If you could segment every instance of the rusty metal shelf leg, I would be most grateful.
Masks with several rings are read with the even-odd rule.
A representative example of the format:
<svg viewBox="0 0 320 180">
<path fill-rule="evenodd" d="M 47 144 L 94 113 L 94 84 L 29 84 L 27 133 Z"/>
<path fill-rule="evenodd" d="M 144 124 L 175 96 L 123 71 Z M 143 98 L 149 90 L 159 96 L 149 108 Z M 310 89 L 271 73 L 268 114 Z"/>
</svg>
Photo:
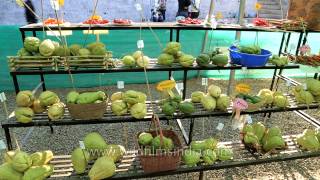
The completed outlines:
<svg viewBox="0 0 320 180">
<path fill-rule="evenodd" d="M 191 118 L 190 126 L 189 129 L 188 144 L 189 146 L 192 141 L 193 136 L 194 122 L 194 118 Z"/>
<path fill-rule="evenodd" d="M 182 94 L 183 101 L 186 97 L 187 83 L 187 77 L 188 79 L 187 74 L 188 71 L 186 70 L 184 70 L 183 81 L 183 96 Z"/>
<path fill-rule="evenodd" d="M 41 72 L 40 77 L 42 83 L 42 87 L 43 91 L 46 91 L 46 87 L 45 83 L 44 74 L 43 75 Z"/>
<path fill-rule="evenodd" d="M 199 180 L 205 180 L 204 176 L 204 172 L 202 171 L 200 171 L 199 174 Z"/>
<path fill-rule="evenodd" d="M 12 73 L 11 74 L 12 78 L 15 90 L 16 94 L 20 91 L 19 84 L 17 79 L 17 75 Z"/>
<path fill-rule="evenodd" d="M 8 127 L 3 127 L 5 134 L 7 145 L 7 147 L 9 151 L 12 150 L 13 150 L 11 138 L 10 131 Z"/>
</svg>

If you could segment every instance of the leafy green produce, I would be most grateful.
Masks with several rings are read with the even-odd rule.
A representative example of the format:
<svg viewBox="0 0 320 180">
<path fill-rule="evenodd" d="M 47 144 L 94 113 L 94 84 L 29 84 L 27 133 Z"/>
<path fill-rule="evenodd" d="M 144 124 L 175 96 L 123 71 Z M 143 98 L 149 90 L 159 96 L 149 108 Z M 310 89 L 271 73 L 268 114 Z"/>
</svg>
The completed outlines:
<svg viewBox="0 0 320 180">
<path fill-rule="evenodd" d="M 161 65 L 167 66 L 171 66 L 173 64 L 174 60 L 174 56 L 169 54 L 163 53 L 157 58 L 157 63 Z"/>
<path fill-rule="evenodd" d="M 178 42 L 169 42 L 164 49 L 163 52 L 171 55 L 176 55 L 181 49 L 181 44 Z"/>
<path fill-rule="evenodd" d="M 87 56 L 91 55 L 91 52 L 86 48 L 80 48 L 78 51 L 77 55 L 80 56 Z"/>
<path fill-rule="evenodd" d="M 182 157 L 182 161 L 188 166 L 195 166 L 200 162 L 201 154 L 195 151 L 188 149 L 186 150 L 185 150 Z"/>
<path fill-rule="evenodd" d="M 116 166 L 113 160 L 113 159 L 110 158 L 106 156 L 101 156 L 103 157 L 98 158 L 93 165 L 88 174 L 90 179 L 94 180 L 105 179 L 114 175 L 115 174 Z"/>
<path fill-rule="evenodd" d="M 218 54 L 216 55 L 211 58 L 212 64 L 222 67 L 228 64 L 229 57 L 226 55 L 222 54 Z"/>
<path fill-rule="evenodd" d="M 43 41 L 42 41 L 39 47 L 39 51 L 42 56 L 50 56 L 54 53 L 55 49 L 54 43 L 51 41 L 53 40 L 47 39 Z"/>
<path fill-rule="evenodd" d="M 241 53 L 252 54 L 260 55 L 261 53 L 261 48 L 258 46 L 254 45 L 252 46 L 240 46 L 239 49 Z"/>
<path fill-rule="evenodd" d="M 192 93 L 191 96 L 191 100 L 193 103 L 197 103 L 201 102 L 201 100 L 205 95 L 206 94 L 200 91 L 196 91 Z"/>
<path fill-rule="evenodd" d="M 146 116 L 147 112 L 146 104 L 142 103 L 137 103 L 135 104 L 131 107 L 130 112 L 133 117 L 137 119 L 142 119 Z"/>
<path fill-rule="evenodd" d="M 24 41 L 24 47 L 27 51 L 32 52 L 38 52 L 39 50 L 40 43 L 40 39 L 36 37 L 26 37 Z"/>
<path fill-rule="evenodd" d="M 194 105 L 190 102 L 183 102 L 179 104 L 179 110 L 183 113 L 189 115 L 193 113 L 194 111 L 195 113 L 195 110 Z"/>
<path fill-rule="evenodd" d="M 215 152 L 216 151 L 210 150 L 212 149 L 208 149 L 202 152 L 202 158 L 205 163 L 205 164 L 210 165 L 214 164 L 218 158 Z"/>
<path fill-rule="evenodd" d="M 201 103 L 204 108 L 205 109 L 209 111 L 213 111 L 216 107 L 216 99 L 210 96 L 210 95 L 206 95 L 202 97 L 201 102 Z"/>
<path fill-rule="evenodd" d="M 192 66 L 194 61 L 194 57 L 191 55 L 184 54 L 179 58 L 179 62 L 181 66 L 186 67 L 190 67 Z"/>
<path fill-rule="evenodd" d="M 81 45 L 77 44 L 73 44 L 69 46 L 70 51 L 71 55 L 76 56 L 78 56 L 78 53 L 81 48 Z"/>
<path fill-rule="evenodd" d="M 205 53 L 201 54 L 196 58 L 196 60 L 197 64 L 202 67 L 207 67 L 210 63 L 210 56 L 207 54 L 203 54 Z"/>
<path fill-rule="evenodd" d="M 133 56 L 127 55 L 123 57 L 122 60 L 123 64 L 128 67 L 135 67 L 136 65 L 136 61 Z"/>
<path fill-rule="evenodd" d="M 138 140 L 139 144 L 145 146 L 151 144 L 151 143 L 153 139 L 153 138 L 152 134 L 143 132 L 144 133 L 139 134 Z"/>
<path fill-rule="evenodd" d="M 208 88 L 208 92 L 212 97 L 217 98 L 221 95 L 221 88 L 215 85 L 210 85 Z"/>
<path fill-rule="evenodd" d="M 17 51 L 17 56 L 21 56 L 19 57 L 24 56 L 32 56 L 32 53 L 31 53 L 24 48 L 20 48 L 22 49 L 19 49 L 18 53 Z"/>
<path fill-rule="evenodd" d="M 124 101 L 120 100 L 115 100 L 117 101 L 113 101 L 111 105 L 111 108 L 112 112 L 118 116 L 120 116 L 126 114 L 128 112 L 128 108 L 126 103 Z"/>
</svg>

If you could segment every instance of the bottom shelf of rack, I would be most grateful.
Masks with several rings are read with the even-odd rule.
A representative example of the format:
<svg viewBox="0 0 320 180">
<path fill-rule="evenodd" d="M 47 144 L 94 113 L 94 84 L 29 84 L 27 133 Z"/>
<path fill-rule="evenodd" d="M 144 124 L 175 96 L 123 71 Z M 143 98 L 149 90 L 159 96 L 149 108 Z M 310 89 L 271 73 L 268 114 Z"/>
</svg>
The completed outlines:
<svg viewBox="0 0 320 180">
<path fill-rule="evenodd" d="M 223 145 L 227 147 L 232 148 L 234 153 L 234 159 L 229 161 L 217 162 L 212 165 L 199 165 L 195 167 L 189 167 L 182 164 L 177 170 L 171 171 L 160 172 L 152 173 L 144 173 L 140 163 L 137 151 L 127 151 L 127 154 L 123 158 L 121 162 L 117 164 L 116 174 L 108 179 L 123 179 L 142 178 L 160 176 L 178 174 L 186 173 L 191 172 L 197 172 L 211 170 L 230 168 L 237 167 L 267 163 L 282 161 L 315 157 L 320 156 L 320 151 L 316 152 L 308 152 L 300 150 L 296 143 L 296 139 L 297 135 L 286 135 L 288 136 L 283 136 L 288 146 L 286 150 L 281 151 L 277 154 L 269 154 L 261 155 L 249 152 L 240 141 L 234 142 L 222 142 L 218 145 Z M 74 173 L 70 155 L 61 155 L 59 156 L 55 156 L 51 163 L 54 167 L 54 174 L 50 177 L 54 178 L 69 177 L 74 177 L 87 176 L 87 172 L 83 175 L 78 175 Z M 91 165 L 89 165 L 87 170 L 89 170 Z"/>
</svg>

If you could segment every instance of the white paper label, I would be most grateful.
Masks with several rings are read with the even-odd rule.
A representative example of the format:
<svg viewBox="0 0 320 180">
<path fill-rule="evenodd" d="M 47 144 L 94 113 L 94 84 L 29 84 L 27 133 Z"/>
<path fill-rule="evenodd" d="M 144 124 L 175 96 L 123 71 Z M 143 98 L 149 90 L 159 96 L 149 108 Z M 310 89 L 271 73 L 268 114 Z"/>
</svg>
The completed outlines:
<svg viewBox="0 0 320 180">
<path fill-rule="evenodd" d="M 219 131 L 220 131 L 224 128 L 224 124 L 223 123 L 219 123 L 217 127 L 215 128 Z"/>
<path fill-rule="evenodd" d="M 118 89 L 123 89 L 124 87 L 124 81 L 117 81 L 117 85 Z"/>
<path fill-rule="evenodd" d="M 214 18 L 211 23 L 211 27 L 214 29 L 218 28 L 217 27 L 217 23 L 218 24 L 216 20 Z"/>
<path fill-rule="evenodd" d="M 140 3 L 136 3 L 135 6 L 136 10 L 138 11 L 142 11 L 142 8 Z"/>
<path fill-rule="evenodd" d="M 208 78 L 202 78 L 202 84 L 203 86 L 207 86 L 208 84 Z"/>
<path fill-rule="evenodd" d="M 247 67 L 242 67 L 242 72 L 245 73 L 247 72 Z"/>
<path fill-rule="evenodd" d="M 305 82 L 303 85 L 304 90 L 307 90 L 307 84 Z"/>
<path fill-rule="evenodd" d="M 249 115 L 246 116 L 246 121 L 248 124 L 252 124 L 253 121 L 251 116 Z"/>
<path fill-rule="evenodd" d="M 50 0 L 50 4 L 53 9 L 55 10 L 59 10 L 59 5 L 58 0 Z"/>
<path fill-rule="evenodd" d="M 81 149 L 85 149 L 85 146 L 83 141 L 79 141 L 79 145 Z"/>
<path fill-rule="evenodd" d="M 144 41 L 143 40 L 139 40 L 138 39 L 137 44 L 138 49 L 140 49 L 144 48 Z"/>
<path fill-rule="evenodd" d="M 295 48 L 295 46 L 292 42 L 290 45 L 290 50 L 296 49 Z"/>
<path fill-rule="evenodd" d="M 289 80 L 286 81 L 286 86 L 289 86 L 287 87 L 291 86 L 291 81 Z"/>
<path fill-rule="evenodd" d="M 3 140 L 0 140 L 0 150 L 8 149 L 6 147 L 6 145 Z"/>
<path fill-rule="evenodd" d="M 6 97 L 4 92 L 3 91 L 0 95 L 0 98 L 1 102 L 2 102 L 6 101 Z"/>
<path fill-rule="evenodd" d="M 183 83 L 177 83 L 176 85 L 176 89 L 179 91 L 183 90 Z"/>
</svg>

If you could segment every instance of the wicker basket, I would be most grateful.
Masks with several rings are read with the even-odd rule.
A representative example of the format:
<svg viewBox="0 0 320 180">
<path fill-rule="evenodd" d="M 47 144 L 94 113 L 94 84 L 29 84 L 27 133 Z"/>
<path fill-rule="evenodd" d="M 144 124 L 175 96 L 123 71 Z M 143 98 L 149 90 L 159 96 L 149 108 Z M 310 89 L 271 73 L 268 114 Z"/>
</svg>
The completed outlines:
<svg viewBox="0 0 320 180">
<path fill-rule="evenodd" d="M 143 170 L 147 173 L 158 172 L 163 171 L 176 170 L 180 164 L 182 152 L 183 150 L 181 142 L 178 136 L 174 131 L 170 130 L 161 130 L 161 128 L 159 128 L 159 133 L 157 130 L 153 131 L 149 131 L 149 133 L 151 133 L 153 137 L 156 137 L 160 132 L 160 136 L 164 136 L 172 139 L 173 142 L 175 147 L 174 151 L 170 152 L 156 152 L 156 154 L 144 154 L 143 147 L 139 145 L 139 157 Z M 137 138 L 138 140 L 139 135 L 143 132 L 141 132 L 137 134 Z M 155 123 L 158 124 L 160 123 Z"/>
<path fill-rule="evenodd" d="M 107 96 L 106 100 L 100 103 L 84 104 L 77 104 L 67 103 L 67 107 L 69 111 L 71 117 L 75 120 L 86 120 L 101 119 L 104 115 L 107 109 L 108 99 L 108 97 Z"/>
</svg>

